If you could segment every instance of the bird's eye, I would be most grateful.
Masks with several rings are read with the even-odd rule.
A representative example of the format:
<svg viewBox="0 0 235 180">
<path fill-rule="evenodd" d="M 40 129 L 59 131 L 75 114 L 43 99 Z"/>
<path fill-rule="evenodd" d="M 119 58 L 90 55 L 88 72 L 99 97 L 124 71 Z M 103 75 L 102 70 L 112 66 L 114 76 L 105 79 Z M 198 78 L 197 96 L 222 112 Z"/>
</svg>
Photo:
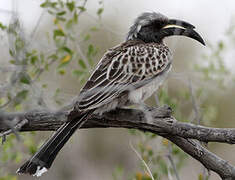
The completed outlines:
<svg viewBox="0 0 235 180">
<path fill-rule="evenodd" d="M 156 29 L 161 29 L 165 24 L 165 22 L 161 21 L 155 21 L 154 26 Z"/>
</svg>

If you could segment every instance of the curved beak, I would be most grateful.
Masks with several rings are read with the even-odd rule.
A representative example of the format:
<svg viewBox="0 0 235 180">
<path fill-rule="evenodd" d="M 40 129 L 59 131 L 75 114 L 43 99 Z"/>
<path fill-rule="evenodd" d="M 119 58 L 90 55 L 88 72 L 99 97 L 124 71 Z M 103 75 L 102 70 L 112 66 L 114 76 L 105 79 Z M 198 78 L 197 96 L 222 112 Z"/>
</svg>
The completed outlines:
<svg viewBox="0 0 235 180">
<path fill-rule="evenodd" d="M 195 31 L 194 30 L 195 27 L 192 25 L 184 21 L 174 19 L 170 19 L 166 25 L 162 28 L 160 32 L 162 37 L 165 37 L 175 35 L 181 35 L 189 37 L 196 40 L 202 44 L 205 45 L 205 43 L 201 36 Z"/>
</svg>

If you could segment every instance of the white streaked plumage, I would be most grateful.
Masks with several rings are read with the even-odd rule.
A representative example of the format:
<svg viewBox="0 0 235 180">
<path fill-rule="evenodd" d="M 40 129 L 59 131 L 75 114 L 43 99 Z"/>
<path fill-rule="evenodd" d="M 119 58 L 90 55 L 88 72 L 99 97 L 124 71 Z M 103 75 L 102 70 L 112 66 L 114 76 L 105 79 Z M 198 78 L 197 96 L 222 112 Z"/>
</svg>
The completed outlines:
<svg viewBox="0 0 235 180">
<path fill-rule="evenodd" d="M 98 108 L 97 112 L 101 113 L 105 111 L 109 111 L 117 107 L 134 104 L 143 103 L 144 100 L 151 96 L 154 91 L 156 91 L 159 86 L 166 77 L 170 69 L 172 58 L 170 51 L 164 44 L 154 43 L 145 43 L 142 41 L 136 41 L 130 40 L 108 51 L 98 64 L 95 70 L 80 93 L 78 104 L 78 107 L 81 111 Z"/>
</svg>

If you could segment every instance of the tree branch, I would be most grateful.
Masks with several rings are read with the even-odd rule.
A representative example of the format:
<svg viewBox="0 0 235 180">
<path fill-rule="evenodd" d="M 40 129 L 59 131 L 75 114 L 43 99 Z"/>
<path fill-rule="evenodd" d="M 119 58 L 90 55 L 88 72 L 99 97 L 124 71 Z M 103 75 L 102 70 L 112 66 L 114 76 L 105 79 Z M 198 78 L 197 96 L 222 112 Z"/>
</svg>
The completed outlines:
<svg viewBox="0 0 235 180">
<path fill-rule="evenodd" d="M 235 179 L 235 168 L 227 162 L 206 149 L 192 139 L 196 139 L 205 142 L 220 142 L 232 144 L 235 144 L 235 129 L 217 128 L 212 128 L 186 123 L 178 122 L 175 118 L 171 116 L 171 109 L 165 106 L 164 107 L 151 109 L 147 112 L 143 112 L 135 109 L 118 109 L 114 111 L 106 113 L 100 116 L 96 115 L 92 115 L 84 124 L 82 128 L 106 128 L 110 127 L 121 128 L 128 128 L 137 129 L 154 133 L 162 136 L 168 139 L 181 148 L 185 152 L 200 162 L 208 169 L 216 172 L 223 179 Z M 61 111 L 54 112 L 46 110 L 36 111 L 32 111 L 24 113 L 0 113 L 0 132 L 8 131 L 11 127 L 9 127 L 7 121 L 11 121 L 17 118 L 18 119 L 17 123 L 27 120 L 29 122 L 21 127 L 20 131 L 48 131 L 55 130 L 59 127 L 66 121 L 72 106 L 70 108 L 59 110 Z"/>
</svg>

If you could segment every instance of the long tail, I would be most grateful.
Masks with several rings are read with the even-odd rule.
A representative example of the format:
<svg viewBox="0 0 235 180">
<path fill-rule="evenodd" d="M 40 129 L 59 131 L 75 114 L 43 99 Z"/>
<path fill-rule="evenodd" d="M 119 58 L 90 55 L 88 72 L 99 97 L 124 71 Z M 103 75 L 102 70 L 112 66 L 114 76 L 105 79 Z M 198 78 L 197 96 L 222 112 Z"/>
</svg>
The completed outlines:
<svg viewBox="0 0 235 180">
<path fill-rule="evenodd" d="M 87 112 L 81 116 L 79 121 L 77 118 L 73 118 L 72 120 L 65 123 L 48 139 L 32 157 L 17 170 L 17 173 L 21 174 L 23 173 L 27 174 L 27 173 L 34 176 L 40 176 L 50 168 L 52 164 L 58 153 L 65 144 L 73 134 L 77 128 L 78 128 L 83 124 L 90 112 Z"/>
</svg>

